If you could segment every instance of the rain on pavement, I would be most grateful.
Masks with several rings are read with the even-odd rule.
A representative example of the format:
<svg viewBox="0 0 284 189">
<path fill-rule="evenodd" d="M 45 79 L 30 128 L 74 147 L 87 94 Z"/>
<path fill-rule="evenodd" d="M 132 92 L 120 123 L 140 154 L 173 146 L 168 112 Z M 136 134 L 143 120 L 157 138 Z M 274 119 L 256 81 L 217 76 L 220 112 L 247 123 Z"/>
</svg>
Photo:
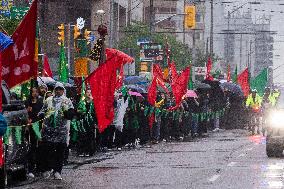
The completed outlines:
<svg viewBox="0 0 284 189">
<path fill-rule="evenodd" d="M 145 189 L 150 188 L 175 188 L 179 189 L 188 188 L 204 189 L 208 188 L 217 189 L 223 188 L 238 189 L 242 188 L 255 189 L 263 189 L 284 188 L 284 160 L 275 158 L 268 159 L 265 152 L 265 138 L 260 136 L 249 136 L 245 130 L 231 130 L 225 131 L 223 130 L 218 133 L 210 133 L 209 137 L 185 142 L 180 142 L 162 143 L 149 147 L 132 150 L 112 151 L 87 159 L 83 162 L 69 165 L 64 167 L 63 174 L 64 181 L 44 180 L 39 180 L 15 187 L 15 189 L 42 188 L 108 188 L 141 188 Z"/>
</svg>

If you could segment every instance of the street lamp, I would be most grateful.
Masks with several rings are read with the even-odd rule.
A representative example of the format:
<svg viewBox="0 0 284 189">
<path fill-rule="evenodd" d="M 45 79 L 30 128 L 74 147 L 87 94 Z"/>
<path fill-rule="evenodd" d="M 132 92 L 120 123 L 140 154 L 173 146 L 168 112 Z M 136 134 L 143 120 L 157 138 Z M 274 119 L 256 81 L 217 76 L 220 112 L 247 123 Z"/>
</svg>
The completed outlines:
<svg viewBox="0 0 284 189">
<path fill-rule="evenodd" d="M 97 10 L 96 14 L 99 16 L 100 16 L 100 21 L 102 25 L 103 22 L 103 16 L 105 15 L 105 11 L 103 10 Z"/>
</svg>

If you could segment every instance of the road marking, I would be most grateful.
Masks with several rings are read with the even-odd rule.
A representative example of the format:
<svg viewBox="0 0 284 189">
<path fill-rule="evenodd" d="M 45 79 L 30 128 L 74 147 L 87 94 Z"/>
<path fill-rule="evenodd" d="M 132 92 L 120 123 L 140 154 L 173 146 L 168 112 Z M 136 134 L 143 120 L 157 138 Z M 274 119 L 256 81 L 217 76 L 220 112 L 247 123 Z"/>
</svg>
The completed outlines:
<svg viewBox="0 0 284 189">
<path fill-rule="evenodd" d="M 217 175 L 213 175 L 209 180 L 211 182 L 213 182 L 217 180 L 220 176 L 219 174 L 215 174 Z"/>
<path fill-rule="evenodd" d="M 243 154 L 241 154 L 237 157 L 244 157 L 246 155 L 242 153 Z"/>
<path fill-rule="evenodd" d="M 250 151 L 254 148 L 249 148 L 245 150 Z"/>
<path fill-rule="evenodd" d="M 236 165 L 237 162 L 231 162 L 226 166 L 233 167 L 235 165 Z"/>
</svg>

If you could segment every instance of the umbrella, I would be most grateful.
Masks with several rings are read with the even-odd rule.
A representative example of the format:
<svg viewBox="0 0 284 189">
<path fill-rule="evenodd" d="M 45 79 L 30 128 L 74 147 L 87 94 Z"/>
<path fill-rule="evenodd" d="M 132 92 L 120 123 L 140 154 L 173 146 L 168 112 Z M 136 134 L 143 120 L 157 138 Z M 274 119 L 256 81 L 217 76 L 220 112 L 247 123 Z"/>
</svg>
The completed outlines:
<svg viewBox="0 0 284 189">
<path fill-rule="evenodd" d="M 137 84 L 140 85 L 147 84 L 149 82 L 147 78 L 139 76 L 128 76 L 130 77 L 126 77 L 124 80 L 124 83 L 127 85 L 133 85 Z"/>
<path fill-rule="evenodd" d="M 226 82 L 221 84 L 220 85 L 223 90 L 224 90 L 226 89 L 232 92 L 232 93 L 237 95 L 238 96 L 244 96 L 244 94 L 240 86 L 234 83 Z"/>
<path fill-rule="evenodd" d="M 143 97 L 140 93 L 131 91 L 129 91 L 129 94 L 133 96 L 142 97 Z"/>
<path fill-rule="evenodd" d="M 209 84 L 203 83 L 197 83 L 196 86 L 197 89 L 211 89 L 211 86 Z"/>
<path fill-rule="evenodd" d="M 56 82 L 53 78 L 49 77 L 39 77 L 41 76 L 37 77 L 38 86 L 39 85 L 44 84 L 52 86 L 55 86 Z"/>
<path fill-rule="evenodd" d="M 136 85 L 126 85 L 126 86 L 129 90 L 134 91 L 140 93 L 147 93 L 146 89 L 143 88 L 143 87 Z"/>
<path fill-rule="evenodd" d="M 187 92 L 185 96 L 187 97 L 191 97 L 196 98 L 197 97 L 197 93 L 196 95 L 195 91 L 191 90 L 187 90 Z"/>
</svg>

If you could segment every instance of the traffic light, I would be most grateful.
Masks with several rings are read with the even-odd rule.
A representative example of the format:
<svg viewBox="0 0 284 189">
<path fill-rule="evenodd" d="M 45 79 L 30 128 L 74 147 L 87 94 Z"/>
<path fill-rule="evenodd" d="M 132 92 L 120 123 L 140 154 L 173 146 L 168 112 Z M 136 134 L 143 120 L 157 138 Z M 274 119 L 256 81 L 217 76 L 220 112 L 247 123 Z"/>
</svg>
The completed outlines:
<svg viewBox="0 0 284 189">
<path fill-rule="evenodd" d="M 85 28 L 84 35 L 85 39 L 87 40 L 87 44 L 91 43 L 90 42 L 90 37 L 91 31 L 89 31 L 86 29 Z"/>
<path fill-rule="evenodd" d="M 64 24 L 60 24 L 58 27 L 59 30 L 58 35 L 59 33 L 58 40 L 59 40 L 58 44 L 60 45 L 64 44 L 65 33 L 64 32 L 65 29 Z"/>
<path fill-rule="evenodd" d="M 196 19 L 195 21 L 196 13 L 196 9 L 194 5 L 187 5 L 189 6 L 185 6 L 185 18 L 184 20 L 185 28 L 192 29 L 194 29 L 196 24 Z"/>
<path fill-rule="evenodd" d="M 74 39 L 77 39 L 81 34 L 80 30 L 76 24 L 74 27 Z"/>
</svg>

